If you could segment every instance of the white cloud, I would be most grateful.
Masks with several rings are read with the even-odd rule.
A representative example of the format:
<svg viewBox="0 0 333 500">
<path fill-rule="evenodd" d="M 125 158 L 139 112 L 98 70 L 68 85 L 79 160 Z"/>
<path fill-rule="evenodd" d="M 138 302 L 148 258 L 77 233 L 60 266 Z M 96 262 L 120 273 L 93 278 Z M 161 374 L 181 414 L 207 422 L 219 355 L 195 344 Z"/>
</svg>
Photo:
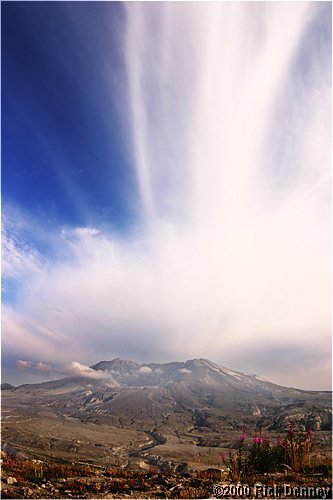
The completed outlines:
<svg viewBox="0 0 333 500">
<path fill-rule="evenodd" d="M 112 378 L 109 373 L 99 370 L 95 370 L 90 367 L 75 361 L 66 367 L 61 369 L 61 372 L 66 374 L 70 376 L 79 377 L 89 378 L 97 380 L 100 379 L 108 379 Z"/>
<path fill-rule="evenodd" d="M 97 229 L 93 227 L 78 227 L 74 229 L 63 229 L 60 233 L 64 236 L 68 236 L 72 235 L 76 238 L 81 239 L 89 238 L 96 235 L 100 233 L 101 232 Z"/>
<path fill-rule="evenodd" d="M 44 363 L 40 361 L 36 362 L 25 360 L 18 360 L 16 363 L 16 367 L 20 370 L 31 370 L 42 373 L 49 373 L 52 371 L 52 367 L 48 364 Z"/>
<path fill-rule="evenodd" d="M 25 360 L 18 360 L 16 363 L 17 368 L 22 369 L 22 370 L 29 369 L 33 368 L 34 364 L 34 362 Z"/>
<path fill-rule="evenodd" d="M 139 370 L 139 372 L 147 374 L 150 373 L 152 373 L 152 369 L 150 367 L 146 366 L 141 366 Z"/>
<path fill-rule="evenodd" d="M 4 231 L 3 230 L 2 239 L 2 274 L 3 278 L 11 278 L 20 279 L 32 272 L 36 271 L 40 257 L 35 249 L 28 245 L 24 241 L 20 241 L 17 237 L 11 235 Z"/>
<path fill-rule="evenodd" d="M 108 371 L 96 370 L 90 367 L 76 361 L 74 361 L 66 365 L 55 366 L 41 361 L 22 360 L 18 360 L 15 365 L 19 370 L 31 372 L 38 372 L 42 374 L 48 374 L 54 377 L 64 376 L 85 378 L 97 380 L 105 380 L 115 386 L 119 385 Z"/>
</svg>

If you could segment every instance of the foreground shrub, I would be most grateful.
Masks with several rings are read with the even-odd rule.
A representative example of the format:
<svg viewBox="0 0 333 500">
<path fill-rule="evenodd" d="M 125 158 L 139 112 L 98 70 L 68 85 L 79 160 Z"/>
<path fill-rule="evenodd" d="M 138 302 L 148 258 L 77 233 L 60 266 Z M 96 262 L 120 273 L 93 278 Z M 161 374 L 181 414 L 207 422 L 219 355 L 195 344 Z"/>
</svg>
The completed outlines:
<svg viewBox="0 0 333 500">
<path fill-rule="evenodd" d="M 281 471 L 288 467 L 295 472 L 303 472 L 310 467 L 310 455 L 312 447 L 312 442 L 311 440 L 312 432 L 311 428 L 306 432 L 295 433 L 293 422 L 291 422 L 288 432 L 283 441 L 280 437 L 275 445 L 267 437 L 257 436 L 254 438 L 252 444 L 247 445 L 245 430 L 240 437 L 238 448 L 236 455 L 230 455 L 228 463 L 230 476 L 233 481 L 247 478 L 259 474 Z"/>
</svg>

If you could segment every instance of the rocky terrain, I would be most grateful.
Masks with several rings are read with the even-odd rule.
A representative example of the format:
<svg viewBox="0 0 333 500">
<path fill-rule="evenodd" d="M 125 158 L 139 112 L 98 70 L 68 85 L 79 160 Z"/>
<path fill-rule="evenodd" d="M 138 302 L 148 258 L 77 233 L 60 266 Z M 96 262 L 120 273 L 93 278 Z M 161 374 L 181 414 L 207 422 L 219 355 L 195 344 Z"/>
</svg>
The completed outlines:
<svg viewBox="0 0 333 500">
<path fill-rule="evenodd" d="M 291 420 L 299 432 L 304 432 L 311 427 L 314 431 L 313 440 L 317 455 L 324 460 L 331 450 L 331 393 L 301 390 L 279 386 L 254 376 L 233 371 L 203 359 L 163 364 L 141 364 L 118 359 L 103 361 L 93 366 L 84 375 L 38 384 L 28 384 L 17 387 L 2 383 L 2 447 L 5 459 L 29 463 L 51 464 L 55 467 L 88 467 L 94 472 L 85 478 L 85 485 L 98 482 L 102 476 L 105 490 L 97 491 L 97 486 L 91 486 L 97 496 L 109 491 L 118 494 L 111 480 L 104 481 L 110 467 L 114 467 L 116 477 L 123 471 L 137 471 L 129 483 L 130 494 L 123 489 L 121 495 L 135 496 L 137 481 L 149 482 L 151 491 L 155 491 L 153 477 L 157 472 L 169 476 L 164 486 L 159 482 L 161 496 L 170 494 L 170 489 L 181 481 L 181 487 L 171 490 L 175 498 L 181 498 L 181 488 L 193 488 L 186 493 L 194 498 L 207 493 L 213 482 L 205 476 L 210 483 L 195 483 L 198 474 L 208 474 L 206 469 L 217 470 L 219 475 L 227 462 L 226 458 L 239 444 L 239 436 L 245 429 L 250 439 L 260 433 L 275 441 L 287 431 Z M 35 497 L 73 495 L 80 499 L 80 488 L 67 488 L 67 494 L 57 478 L 48 483 L 46 474 L 32 487 L 30 482 L 3 486 L 3 490 L 21 488 L 19 494 L 29 497 L 28 490 L 32 490 Z M 169 483 L 170 474 L 176 475 Z"/>
<path fill-rule="evenodd" d="M 59 465 L 51 464 L 38 460 L 29 461 L 9 458 L 8 454 L 2 452 L 2 464 L 1 487 L 2 498 L 185 498 L 222 498 L 221 492 L 233 487 L 241 488 L 245 492 L 252 492 L 245 498 L 258 498 L 258 484 L 267 487 L 278 487 L 281 492 L 278 498 L 299 498 L 297 492 L 300 488 L 309 487 L 319 491 L 320 495 L 309 498 L 332 498 L 331 478 L 327 468 L 324 474 L 322 468 L 317 468 L 306 474 L 295 473 L 287 470 L 281 473 L 267 474 L 260 475 L 245 484 L 233 481 L 226 469 L 219 469 L 207 468 L 203 470 L 193 470 L 182 464 L 164 469 L 150 467 L 146 470 L 138 468 L 124 468 L 96 467 L 77 465 Z M 240 494 L 228 496 L 238 498 Z M 295 494 L 290 493 L 295 490 Z"/>
</svg>

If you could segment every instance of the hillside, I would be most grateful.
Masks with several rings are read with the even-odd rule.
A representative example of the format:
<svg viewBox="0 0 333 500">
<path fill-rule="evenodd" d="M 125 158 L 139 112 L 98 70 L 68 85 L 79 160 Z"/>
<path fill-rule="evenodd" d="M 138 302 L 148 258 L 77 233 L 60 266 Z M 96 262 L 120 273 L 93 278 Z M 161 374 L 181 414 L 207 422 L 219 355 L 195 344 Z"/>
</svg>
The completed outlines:
<svg viewBox="0 0 333 500">
<path fill-rule="evenodd" d="M 195 359 L 181 362 L 141 364 L 117 358 L 111 361 L 102 361 L 92 366 L 88 376 L 69 377 L 37 384 L 27 384 L 2 391 L 3 440 L 20 453 L 69 460 L 73 457 L 93 463 L 110 463 L 144 462 L 149 464 L 168 461 L 196 463 L 199 453 L 203 462 L 217 464 L 222 451 L 235 447 L 240 433 L 245 425 L 254 436 L 260 429 L 274 437 L 286 431 L 292 419 L 300 432 L 312 427 L 317 433 L 316 438 L 320 446 L 325 450 L 330 443 L 331 415 L 331 393 L 302 390 L 280 386 L 253 376 L 234 371 L 204 359 Z"/>
</svg>

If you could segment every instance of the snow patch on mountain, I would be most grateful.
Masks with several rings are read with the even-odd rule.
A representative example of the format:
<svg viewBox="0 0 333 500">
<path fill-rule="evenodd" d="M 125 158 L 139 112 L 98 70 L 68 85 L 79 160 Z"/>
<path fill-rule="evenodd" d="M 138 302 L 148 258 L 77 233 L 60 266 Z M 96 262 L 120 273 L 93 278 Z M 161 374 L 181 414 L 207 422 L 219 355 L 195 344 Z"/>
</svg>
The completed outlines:
<svg viewBox="0 0 333 500">
<path fill-rule="evenodd" d="M 242 380 L 242 377 L 240 375 L 233 371 L 223 367 L 222 370 L 225 373 L 230 376 L 239 380 Z"/>
</svg>

